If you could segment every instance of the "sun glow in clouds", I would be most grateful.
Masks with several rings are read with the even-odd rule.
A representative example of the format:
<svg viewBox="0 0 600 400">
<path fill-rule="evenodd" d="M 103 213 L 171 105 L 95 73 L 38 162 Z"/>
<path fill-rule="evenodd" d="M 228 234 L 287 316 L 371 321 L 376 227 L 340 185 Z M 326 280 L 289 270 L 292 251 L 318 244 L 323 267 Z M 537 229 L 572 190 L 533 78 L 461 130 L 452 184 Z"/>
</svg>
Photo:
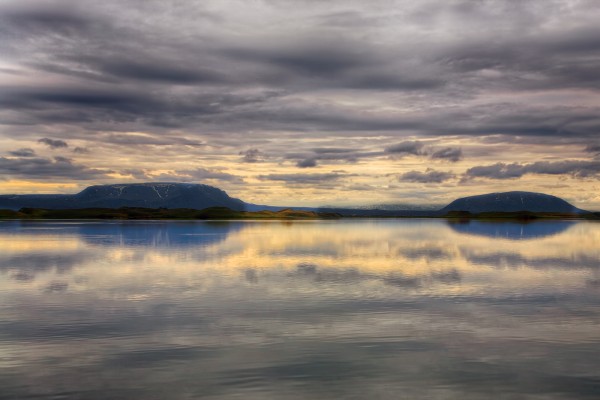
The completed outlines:
<svg viewBox="0 0 600 400">
<path fill-rule="evenodd" d="M 585 209 L 600 208 L 599 74 L 600 10 L 593 1 L 483 2 L 447 1 L 384 1 L 373 5 L 350 1 L 312 2 L 174 1 L 106 1 L 94 4 L 68 0 L 22 2 L 14 0 L 0 3 L 0 176 L 0 193 L 72 193 L 92 184 L 153 181 L 195 182 L 216 186 L 245 201 L 273 205 L 359 205 L 383 203 L 443 204 L 457 197 L 507 189 L 538 191 L 560 196 Z"/>
</svg>

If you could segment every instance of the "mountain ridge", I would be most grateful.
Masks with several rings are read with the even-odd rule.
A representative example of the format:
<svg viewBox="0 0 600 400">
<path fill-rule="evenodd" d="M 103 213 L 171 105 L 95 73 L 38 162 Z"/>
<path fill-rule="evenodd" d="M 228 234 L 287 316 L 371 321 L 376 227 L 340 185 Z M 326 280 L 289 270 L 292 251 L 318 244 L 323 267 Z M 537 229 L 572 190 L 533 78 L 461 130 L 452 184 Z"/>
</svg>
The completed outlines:
<svg viewBox="0 0 600 400">
<path fill-rule="evenodd" d="M 33 208 L 60 209 L 99 208 L 140 207 L 151 208 L 181 208 L 202 209 L 212 207 L 225 207 L 238 211 L 244 211 L 246 203 L 238 199 L 229 196 L 225 191 L 209 185 L 190 183 L 156 182 L 104 185 L 97 185 L 89 186 L 77 194 L 57 195 L 0 195 L 0 208 L 16 210 L 24 207 Z"/>
<path fill-rule="evenodd" d="M 589 212 L 578 208 L 558 197 L 542 193 L 518 191 L 491 193 L 458 198 L 439 210 L 395 209 L 364 209 L 333 207 L 282 207 L 252 204 L 229 196 L 225 191 L 212 186 L 196 183 L 156 182 L 133 183 L 90 186 L 75 194 L 11 195 L 0 195 L 0 209 L 18 210 L 22 208 L 67 209 L 141 207 L 145 208 L 192 209 L 200 210 L 211 207 L 225 207 L 237 211 L 253 211 L 268 210 L 273 211 L 286 208 L 307 211 L 332 212 L 351 217 L 392 217 L 396 216 L 417 217 L 431 217 L 442 216 L 452 212 L 464 212 L 472 214 L 491 212 L 507 213 L 522 212 L 580 214 Z"/>
</svg>

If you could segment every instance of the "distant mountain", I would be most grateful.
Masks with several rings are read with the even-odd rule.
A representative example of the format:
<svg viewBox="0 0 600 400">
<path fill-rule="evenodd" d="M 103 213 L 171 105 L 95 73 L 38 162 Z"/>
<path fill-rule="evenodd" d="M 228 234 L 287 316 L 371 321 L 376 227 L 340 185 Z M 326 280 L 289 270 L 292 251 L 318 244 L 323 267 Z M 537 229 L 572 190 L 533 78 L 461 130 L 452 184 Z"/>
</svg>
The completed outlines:
<svg viewBox="0 0 600 400">
<path fill-rule="evenodd" d="M 123 207 L 162 208 L 182 208 L 200 210 L 212 207 L 224 207 L 237 211 L 275 211 L 288 208 L 298 211 L 312 211 L 338 214 L 348 217 L 436 217 L 445 215 L 450 212 L 467 212 L 474 214 L 489 212 L 511 213 L 524 211 L 538 213 L 587 213 L 557 197 L 540 193 L 524 192 L 516 192 L 494 193 L 457 199 L 440 210 L 422 209 L 355 209 L 328 207 L 315 208 L 309 207 L 279 207 L 246 203 L 241 200 L 231 197 L 223 190 L 203 184 L 175 183 L 146 183 L 103 185 L 90 186 L 79 193 L 71 195 L 0 195 L 0 209 L 18 210 L 22 208 L 57 209 L 105 208 L 117 209 Z"/>
<path fill-rule="evenodd" d="M 488 212 L 518 212 L 522 211 L 542 213 L 587 213 L 587 211 L 581 210 L 562 199 L 554 196 L 540 193 L 517 191 L 512 192 L 494 193 L 466 197 L 455 200 L 447 206 L 440 210 L 443 214 L 453 211 L 465 211 L 474 214 Z"/>
<path fill-rule="evenodd" d="M 202 209 L 210 207 L 224 207 L 240 211 L 245 209 L 245 203 L 238 199 L 230 197 L 227 193 L 220 189 L 211 186 L 200 184 L 174 183 L 140 183 L 136 184 L 123 184 L 90 186 L 79 193 L 71 195 L 0 195 L 0 209 L 10 209 L 17 210 L 23 207 L 53 209 L 104 208 L 137 207 L 156 208 L 179 208 Z"/>
</svg>

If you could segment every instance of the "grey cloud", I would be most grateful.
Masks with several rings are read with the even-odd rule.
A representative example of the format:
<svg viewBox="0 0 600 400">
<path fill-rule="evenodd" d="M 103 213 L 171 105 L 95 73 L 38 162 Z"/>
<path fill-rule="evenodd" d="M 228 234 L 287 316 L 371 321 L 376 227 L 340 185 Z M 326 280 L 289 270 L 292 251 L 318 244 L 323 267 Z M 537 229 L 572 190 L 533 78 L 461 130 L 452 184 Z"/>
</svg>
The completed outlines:
<svg viewBox="0 0 600 400">
<path fill-rule="evenodd" d="M 589 161 L 568 160 L 553 162 L 544 161 L 526 164 L 516 163 L 498 163 L 490 165 L 473 167 L 467 170 L 465 174 L 465 178 L 513 179 L 522 177 L 527 174 L 568 175 L 579 178 L 596 177 L 600 174 L 600 161 Z"/>
<path fill-rule="evenodd" d="M 231 174 L 223 172 L 217 169 L 199 168 L 192 170 L 184 170 L 179 172 L 189 175 L 194 178 L 199 180 L 208 179 L 212 179 L 224 181 L 235 182 L 243 182 L 243 179 L 241 177 Z"/>
<path fill-rule="evenodd" d="M 457 162 L 462 159 L 463 154 L 461 148 L 452 148 L 448 147 L 434 152 L 430 155 L 432 159 L 442 159 L 447 160 L 453 162 Z"/>
<path fill-rule="evenodd" d="M 522 164 L 514 163 L 512 164 L 500 163 L 486 166 L 478 166 L 470 168 L 466 171 L 465 176 L 471 178 L 478 177 L 482 177 L 494 179 L 509 179 L 518 178 L 522 176 L 526 173 Z"/>
<path fill-rule="evenodd" d="M 20 157 L 31 157 L 35 156 L 35 152 L 33 149 L 27 148 L 22 148 L 14 151 L 10 151 L 9 154 L 13 156 Z"/>
<path fill-rule="evenodd" d="M 224 172 L 220 169 L 208 168 L 195 168 L 197 169 L 183 170 L 178 170 L 173 173 L 167 173 L 158 175 L 158 176 L 146 173 L 144 174 L 151 176 L 154 180 L 161 181 L 172 181 L 185 182 L 209 180 L 216 180 L 228 182 L 240 183 L 244 182 L 243 178 L 235 175 Z M 142 174 L 142 172 L 137 170 L 128 170 L 128 173 L 134 176 L 138 176 Z"/>
<path fill-rule="evenodd" d="M 27 86 L 15 84 L 0 86 L 0 112 L 7 136 L 27 125 L 39 136 L 55 137 L 59 125 L 63 142 L 81 138 L 81 131 L 98 132 L 90 141 L 137 145 L 165 145 L 178 136 L 169 132 L 176 128 L 187 135 L 178 145 L 202 145 L 206 137 L 221 134 L 222 144 L 238 146 L 240 135 L 247 135 L 247 143 L 301 133 L 307 138 L 340 137 L 414 137 L 503 135 L 513 139 L 532 137 L 544 144 L 550 140 L 577 143 L 597 136 L 600 126 L 599 110 L 592 98 L 600 87 L 598 58 L 600 31 L 595 24 L 597 9 L 592 2 L 573 3 L 565 15 L 563 2 L 400 2 L 398 7 L 369 7 L 356 3 L 350 11 L 339 3 L 308 2 L 297 8 L 289 24 L 279 23 L 290 9 L 270 1 L 255 5 L 264 19 L 258 27 L 244 4 L 227 9 L 218 2 L 184 2 L 185 7 L 171 7 L 170 2 L 121 2 L 110 0 L 82 6 L 80 2 L 57 0 L 49 2 L 6 2 L 0 6 L 0 40 L 8 67 L 0 74 L 18 72 L 30 82 Z M 330 150 L 297 150 L 303 154 L 289 159 L 301 165 L 352 162 L 378 154 L 358 149 L 336 153 L 334 143 Z M 425 155 L 425 148 L 403 142 L 387 147 L 385 155 Z M 434 151 L 431 158 L 458 162 L 462 154 L 451 148 Z M 102 133 L 109 132 L 151 132 L 147 138 Z M 568 101 L 579 93 L 587 93 L 580 102 Z"/>
<path fill-rule="evenodd" d="M 0 157 L 0 173 L 15 177 L 27 179 L 34 179 L 63 178 L 77 180 L 87 180 L 107 178 L 107 174 L 113 171 L 95 169 L 87 167 L 83 165 L 73 163 L 71 160 L 63 157 L 57 157 L 53 159 L 34 157 L 11 159 Z"/>
<path fill-rule="evenodd" d="M 68 143 L 62 140 L 57 139 L 43 138 L 38 140 L 38 142 L 45 144 L 51 148 L 54 149 L 62 148 L 66 148 L 68 147 Z"/>
<path fill-rule="evenodd" d="M 356 149 L 340 148 L 322 147 L 324 148 L 316 148 L 312 149 L 313 152 L 317 154 L 343 154 L 356 152 Z"/>
<path fill-rule="evenodd" d="M 315 173 L 313 174 L 276 174 L 260 175 L 258 178 L 262 180 L 281 181 L 289 183 L 309 184 L 336 181 L 351 175 L 347 174 L 333 173 Z"/>
<path fill-rule="evenodd" d="M 56 110 L 64 113 L 63 106 L 73 107 L 77 110 L 83 110 L 85 113 L 69 114 L 77 117 L 72 122 L 82 121 L 101 117 L 106 110 L 111 111 L 115 120 L 120 116 L 124 116 L 131 113 L 142 114 L 146 111 L 150 111 L 157 106 L 157 102 L 149 95 L 129 90 L 116 88 L 114 90 L 100 89 L 89 87 L 52 87 L 34 90 L 5 87 L 3 96 L 0 97 L 0 105 L 7 109 L 20 110 L 27 113 L 34 113 L 40 109 L 44 109 L 43 120 L 51 119 L 50 111 Z"/>
<path fill-rule="evenodd" d="M 197 124 L 213 125 L 219 129 L 244 124 L 249 128 L 262 116 L 244 110 L 244 108 L 266 102 L 280 94 L 273 91 L 264 90 L 249 94 L 238 94 L 204 90 L 200 92 L 192 90 L 185 90 L 173 96 L 167 96 L 159 92 L 148 92 L 142 87 L 135 88 L 116 86 L 109 88 L 100 88 L 95 85 L 90 87 L 80 86 L 48 87 L 35 90 L 7 87 L 1 88 L 0 105 L 7 110 L 12 110 L 23 114 L 20 123 L 43 124 L 65 123 L 88 126 L 95 130 L 109 124 L 113 126 L 145 126 L 173 128 Z M 136 128 L 123 130 L 140 130 Z"/>
<path fill-rule="evenodd" d="M 292 70 L 311 76 L 325 76 L 330 77 L 340 74 L 369 62 L 371 58 L 364 55 L 364 47 L 340 40 L 322 39 L 318 41 L 298 41 L 290 43 L 277 44 L 268 48 L 261 48 L 257 46 L 226 50 L 227 54 L 234 59 L 244 59 L 256 62 L 265 63 Z"/>
<path fill-rule="evenodd" d="M 248 130 L 277 131 L 284 130 L 326 132 L 345 131 L 346 135 L 367 131 L 414 131 L 422 134 L 455 135 L 488 135 L 502 133 L 509 135 L 526 135 L 564 137 L 569 134 L 572 138 L 593 136 L 600 126 L 600 118 L 595 110 L 571 108 L 536 109 L 529 107 L 512 108 L 500 105 L 473 108 L 468 111 L 440 110 L 433 116 L 408 115 L 403 117 L 383 116 L 377 117 L 331 106 L 317 108 L 292 101 L 284 97 L 282 92 L 269 90 L 250 95 L 238 93 L 232 88 L 232 93 L 178 91 L 176 96 L 165 96 L 157 92 L 147 93 L 142 87 L 133 90 L 116 87 L 112 90 L 81 87 L 63 87 L 36 91 L 10 88 L 6 88 L 0 102 L 5 108 L 26 114 L 19 121 L 34 124 L 68 123 L 89 125 L 93 128 L 107 122 L 124 126 L 141 123 L 152 127 L 168 127 L 203 126 L 216 130 Z M 403 148 L 399 145 L 388 147 L 388 152 L 399 154 L 415 154 L 419 149 Z"/>
<path fill-rule="evenodd" d="M 331 148 L 325 147 L 311 149 L 311 152 L 291 153 L 287 153 L 285 156 L 286 159 L 295 160 L 297 161 L 296 165 L 301 168 L 308 168 L 317 166 L 319 162 L 332 163 L 354 163 L 363 158 L 371 158 L 385 155 L 385 152 L 381 151 L 365 151 L 353 148 Z"/>
<path fill-rule="evenodd" d="M 425 145 L 421 142 L 417 141 L 405 141 L 385 148 L 385 152 L 393 154 L 404 154 L 417 155 L 421 155 L 426 154 L 422 150 Z"/>
<path fill-rule="evenodd" d="M 405 65 L 386 48 L 381 46 L 374 46 L 358 36 L 350 37 L 335 35 L 325 37 L 305 32 L 291 40 L 285 37 L 272 41 L 268 47 L 261 44 L 246 43 L 245 47 L 226 48 L 221 51 L 223 55 L 238 63 L 250 62 L 260 66 L 260 73 L 254 75 L 254 79 L 264 83 L 284 85 L 293 88 L 305 87 L 314 88 L 341 88 L 365 90 L 396 90 L 401 91 L 430 90 L 442 86 L 446 83 L 444 79 L 429 73 L 431 69 L 424 66 L 418 69 Z"/>
<path fill-rule="evenodd" d="M 591 144 L 587 146 L 586 146 L 584 150 L 587 152 L 598 154 L 600 154 L 600 144 Z"/>
<path fill-rule="evenodd" d="M 242 161 L 248 163 L 254 163 L 262 161 L 264 156 L 260 150 L 255 148 L 253 148 L 245 151 L 241 151 L 238 155 L 242 155 Z"/>
<path fill-rule="evenodd" d="M 53 7 L 49 4 L 36 1 L 28 3 L 16 3 L 16 6 L 11 7 L 9 3 L 0 8 L 0 24 L 5 28 L 0 28 L 0 33 L 19 32 L 29 32 L 32 34 L 47 34 L 52 32 L 64 35 L 71 35 L 85 30 L 95 21 L 81 13 L 77 12 L 76 7 L 58 7 Z"/>
<path fill-rule="evenodd" d="M 432 169 L 428 169 L 424 172 L 418 171 L 410 171 L 403 174 L 399 176 L 399 180 L 402 181 L 418 183 L 440 183 L 454 178 L 454 174 L 449 172 L 437 171 Z"/>
<path fill-rule="evenodd" d="M 150 60 L 139 61 L 131 60 L 114 60 L 106 62 L 99 60 L 96 63 L 101 70 L 113 76 L 124 79 L 144 80 L 156 82 L 180 84 L 218 83 L 227 80 L 219 72 L 212 70 L 195 67 L 184 67 L 167 63 L 158 59 L 153 62 Z"/>
<path fill-rule="evenodd" d="M 111 133 L 100 136 L 104 142 L 115 144 L 131 146 L 142 146 L 146 145 L 165 146 L 179 145 L 196 147 L 205 145 L 202 141 L 191 139 L 185 137 L 165 134 L 160 135 L 154 134 L 138 134 L 116 133 Z"/>
<path fill-rule="evenodd" d="M 122 174 L 125 175 L 129 175 L 136 179 L 140 180 L 144 180 L 151 179 L 146 170 L 138 169 L 125 169 L 118 171 Z"/>
<path fill-rule="evenodd" d="M 73 150 L 74 153 L 79 154 L 88 154 L 90 153 L 89 149 L 82 147 L 75 147 Z"/>
<path fill-rule="evenodd" d="M 312 158 L 308 158 L 303 160 L 298 161 L 296 165 L 300 168 L 306 168 L 315 167 L 317 166 L 317 162 L 316 159 Z"/>
<path fill-rule="evenodd" d="M 343 190 L 360 191 L 373 191 L 377 189 L 373 186 L 368 184 L 352 184 L 348 186 L 343 188 Z"/>
</svg>

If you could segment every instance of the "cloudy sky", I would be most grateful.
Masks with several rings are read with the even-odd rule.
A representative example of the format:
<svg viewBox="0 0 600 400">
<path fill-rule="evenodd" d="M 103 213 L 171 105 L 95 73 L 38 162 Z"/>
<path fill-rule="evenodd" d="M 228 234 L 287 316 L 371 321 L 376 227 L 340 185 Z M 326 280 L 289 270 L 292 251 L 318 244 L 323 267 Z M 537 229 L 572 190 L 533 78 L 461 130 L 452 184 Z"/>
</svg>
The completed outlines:
<svg viewBox="0 0 600 400">
<path fill-rule="evenodd" d="M 561 196 L 583 207 L 600 209 L 600 2 L 594 0 L 353 1 L 273 0 L 238 1 L 140 0 L 66 1 L 0 1 L 0 193 L 73 193 L 90 184 L 154 181 L 198 182 L 217 186 L 246 201 L 277 205 L 355 205 L 389 203 L 440 204 L 464 195 L 507 190 L 534 190 Z"/>
</svg>

